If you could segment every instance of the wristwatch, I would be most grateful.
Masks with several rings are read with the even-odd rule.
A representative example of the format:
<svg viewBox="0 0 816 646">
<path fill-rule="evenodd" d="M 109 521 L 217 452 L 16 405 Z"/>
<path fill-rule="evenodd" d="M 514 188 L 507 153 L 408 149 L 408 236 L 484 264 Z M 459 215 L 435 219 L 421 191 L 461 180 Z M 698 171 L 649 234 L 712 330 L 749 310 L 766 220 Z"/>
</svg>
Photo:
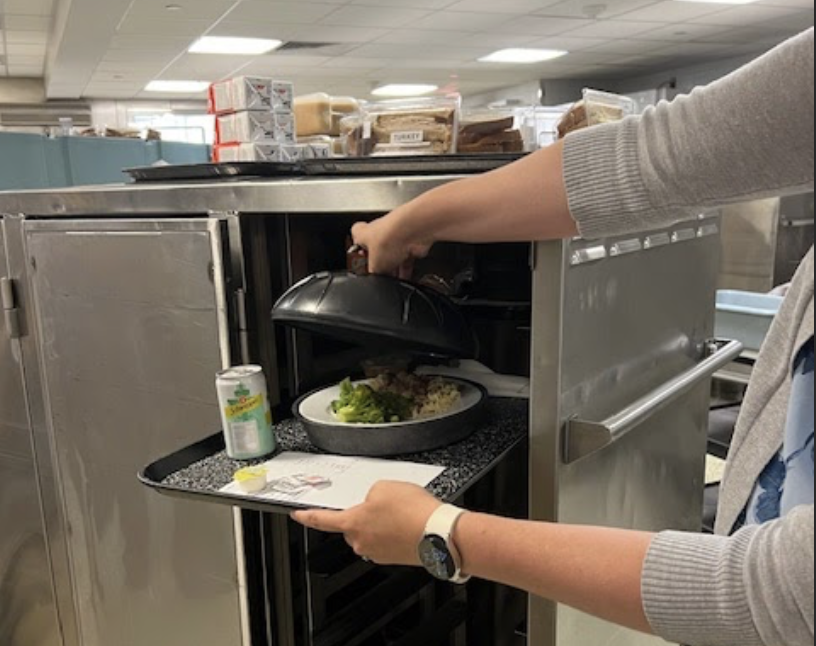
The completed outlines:
<svg viewBox="0 0 816 646">
<path fill-rule="evenodd" d="M 468 582 L 471 577 L 466 575 L 461 571 L 463 562 L 460 553 L 454 544 L 453 537 L 457 524 L 465 511 L 451 505 L 444 505 L 435 512 L 428 522 L 424 536 L 419 546 L 419 556 L 421 562 L 431 575 L 442 581 L 462 585 Z"/>
</svg>

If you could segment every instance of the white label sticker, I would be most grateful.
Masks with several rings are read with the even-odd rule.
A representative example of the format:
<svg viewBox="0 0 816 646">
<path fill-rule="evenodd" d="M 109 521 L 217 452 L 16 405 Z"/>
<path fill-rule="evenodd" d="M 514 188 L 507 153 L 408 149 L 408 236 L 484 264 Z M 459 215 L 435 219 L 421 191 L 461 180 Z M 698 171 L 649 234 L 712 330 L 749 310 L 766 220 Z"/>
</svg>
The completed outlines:
<svg viewBox="0 0 816 646">
<path fill-rule="evenodd" d="M 363 139 L 367 140 L 372 138 L 373 126 L 372 122 L 370 120 L 366 120 L 363 125 Z"/>
<path fill-rule="evenodd" d="M 261 447 L 259 427 L 257 421 L 252 421 L 246 422 L 233 422 L 230 427 L 232 433 L 233 445 L 234 451 L 239 454 L 256 454 L 260 451 Z"/>
<path fill-rule="evenodd" d="M 424 131 L 409 131 L 392 133 L 390 142 L 392 145 L 419 144 L 424 143 Z"/>
</svg>

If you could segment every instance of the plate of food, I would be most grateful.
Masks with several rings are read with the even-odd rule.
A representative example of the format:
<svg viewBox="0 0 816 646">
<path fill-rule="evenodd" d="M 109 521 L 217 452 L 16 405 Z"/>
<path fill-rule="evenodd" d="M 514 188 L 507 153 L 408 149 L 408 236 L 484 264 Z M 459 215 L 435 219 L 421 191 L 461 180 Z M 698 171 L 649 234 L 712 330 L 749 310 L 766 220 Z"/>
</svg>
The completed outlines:
<svg viewBox="0 0 816 646">
<path fill-rule="evenodd" d="M 450 377 L 424 376 L 405 373 L 395 374 L 388 373 L 375 378 L 354 382 L 349 379 L 301 398 L 295 405 L 294 413 L 303 424 L 313 444 L 324 451 L 344 455 L 381 457 L 417 453 L 438 449 L 466 439 L 477 429 L 480 411 L 488 396 L 486 390 L 478 384 Z"/>
</svg>

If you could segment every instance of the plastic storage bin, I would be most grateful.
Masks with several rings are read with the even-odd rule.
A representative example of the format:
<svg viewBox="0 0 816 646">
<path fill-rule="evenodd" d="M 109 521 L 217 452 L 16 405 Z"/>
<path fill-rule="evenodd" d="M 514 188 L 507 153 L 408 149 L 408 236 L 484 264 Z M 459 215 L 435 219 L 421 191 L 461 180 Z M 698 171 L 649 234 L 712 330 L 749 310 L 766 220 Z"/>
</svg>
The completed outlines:
<svg viewBox="0 0 816 646">
<path fill-rule="evenodd" d="M 784 301 L 782 297 L 760 294 L 751 292 L 731 291 L 718 291 L 716 313 L 716 334 L 718 338 L 733 339 L 741 341 L 749 351 L 759 351 L 763 344 L 772 324 Z"/>
</svg>

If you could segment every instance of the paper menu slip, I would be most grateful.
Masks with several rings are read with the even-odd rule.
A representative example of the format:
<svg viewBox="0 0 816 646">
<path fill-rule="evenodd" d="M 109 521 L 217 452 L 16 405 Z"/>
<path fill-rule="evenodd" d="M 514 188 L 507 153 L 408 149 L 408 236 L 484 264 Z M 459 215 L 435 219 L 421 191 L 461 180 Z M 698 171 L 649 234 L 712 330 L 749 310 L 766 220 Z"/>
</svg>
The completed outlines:
<svg viewBox="0 0 816 646">
<path fill-rule="evenodd" d="M 248 495 L 255 499 L 299 506 L 343 510 L 357 506 L 363 503 L 374 484 L 384 480 L 406 482 L 425 487 L 445 471 L 445 467 L 366 458 L 346 457 L 287 452 L 279 455 L 261 466 L 267 471 L 267 487 L 263 492 Z M 222 489 L 222 493 L 244 496 L 249 496 L 234 482 Z"/>
</svg>

